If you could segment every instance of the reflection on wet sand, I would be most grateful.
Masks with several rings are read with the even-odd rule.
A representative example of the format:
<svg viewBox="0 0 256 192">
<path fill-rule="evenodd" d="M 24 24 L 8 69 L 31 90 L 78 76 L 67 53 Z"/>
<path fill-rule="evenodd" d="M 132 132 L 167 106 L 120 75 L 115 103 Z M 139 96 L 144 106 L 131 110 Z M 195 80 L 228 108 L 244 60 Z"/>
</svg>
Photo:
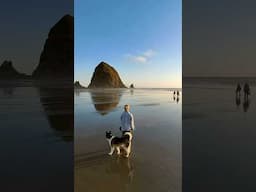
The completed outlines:
<svg viewBox="0 0 256 192">
<path fill-rule="evenodd" d="M 250 100 L 248 96 L 244 96 L 243 103 L 243 111 L 246 112 L 248 111 L 250 104 Z M 236 107 L 237 105 L 238 109 L 241 103 L 241 95 L 240 94 L 236 94 L 236 101 L 235 99 L 236 103 Z"/>
<path fill-rule="evenodd" d="M 241 103 L 240 95 L 237 94 L 236 97 L 236 103 L 237 107 L 239 107 Z"/>
<path fill-rule="evenodd" d="M 19 84 L 15 83 L 8 85 L 0 86 L 0 104 L 1 108 L 0 113 L 1 134 L 0 139 L 5 144 L 1 150 L 2 155 L 1 160 L 1 175 L 3 179 L 1 189 L 9 189 L 4 191 L 19 191 L 21 186 L 28 191 L 55 191 L 60 191 L 64 192 L 73 190 L 73 146 L 72 142 L 73 138 L 73 90 L 68 90 L 64 88 L 53 87 L 51 82 L 50 88 L 48 84 L 44 86 L 35 86 L 33 82 L 27 82 L 23 84 L 20 81 Z M 14 183 L 14 180 L 19 182 Z M 12 166 L 6 166 L 7 164 Z"/>
<path fill-rule="evenodd" d="M 174 95 L 173 100 L 173 101 L 179 103 L 180 98 L 178 97 L 180 96 L 175 97 Z"/>
<path fill-rule="evenodd" d="M 246 99 L 245 97 L 243 104 L 244 113 L 245 112 L 247 112 L 249 108 L 250 104 L 250 99 L 248 98 Z"/>
<path fill-rule="evenodd" d="M 181 138 L 181 112 L 182 94 L 179 98 L 178 105 L 176 100 L 172 101 L 173 98 L 166 89 L 134 89 L 133 96 L 130 89 L 117 90 L 89 90 L 81 91 L 79 96 L 75 94 L 75 192 L 93 191 L 132 192 L 148 191 L 152 192 L 159 191 L 181 191 Z M 134 136 L 130 158 L 119 156 L 115 153 L 111 156 L 108 155 L 109 149 L 109 145 L 105 138 L 105 132 L 111 130 L 116 137 L 122 134 L 119 130 L 120 120 L 120 116 L 123 111 L 123 105 L 128 103 L 132 106 L 131 110 L 135 116 L 135 127 Z M 100 115 L 94 112 L 99 110 L 97 104 L 102 105 L 100 109 L 108 115 Z"/>
<path fill-rule="evenodd" d="M 92 90 L 88 93 L 90 93 L 92 101 L 97 112 L 98 112 L 102 115 L 105 115 L 114 110 L 118 105 L 123 92 L 121 89 L 120 91 L 112 90 L 104 91 Z"/>
<path fill-rule="evenodd" d="M 130 94 L 133 95 L 134 95 L 134 89 L 130 89 Z"/>
<path fill-rule="evenodd" d="M 78 187 L 76 187 L 76 191 L 107 191 L 122 191 L 128 191 L 129 188 L 134 178 L 134 164 L 132 158 L 126 158 L 122 156 L 112 155 L 114 156 L 110 157 L 105 154 L 98 156 L 87 158 L 83 160 L 87 164 L 81 164 L 80 166 L 76 163 L 77 172 L 76 181 L 80 185 L 74 185 Z M 86 172 L 82 171 L 82 167 L 84 168 L 86 165 Z M 97 166 L 95 166 L 95 159 L 98 159 Z M 78 180 L 86 177 L 86 180 Z M 88 162 L 93 161 L 93 164 Z M 100 174 L 100 179 L 99 177 Z M 99 183 L 100 180 L 100 185 Z"/>
<path fill-rule="evenodd" d="M 14 92 L 15 88 L 16 87 L 4 87 L 3 89 L 2 87 L 3 95 L 8 96 L 12 96 Z"/>
<path fill-rule="evenodd" d="M 73 129 L 74 125 L 73 112 L 73 89 L 71 88 L 55 88 L 43 87 L 39 87 L 40 101 L 42 105 L 46 115 L 51 128 L 55 131 L 54 133 L 59 137 L 60 137 L 65 141 L 73 141 Z"/>
</svg>

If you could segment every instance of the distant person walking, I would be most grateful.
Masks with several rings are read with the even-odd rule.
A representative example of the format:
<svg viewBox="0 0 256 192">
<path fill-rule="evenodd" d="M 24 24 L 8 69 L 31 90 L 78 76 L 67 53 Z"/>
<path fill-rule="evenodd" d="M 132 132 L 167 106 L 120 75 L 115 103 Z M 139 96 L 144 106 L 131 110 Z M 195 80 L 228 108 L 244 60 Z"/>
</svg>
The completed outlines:
<svg viewBox="0 0 256 192">
<path fill-rule="evenodd" d="M 130 107 L 127 103 L 125 106 L 124 104 L 124 110 L 121 116 L 121 125 L 120 129 L 124 135 L 125 132 L 130 132 L 135 129 L 134 122 L 134 118 L 131 112 L 130 111 Z"/>
<path fill-rule="evenodd" d="M 244 99 L 247 100 L 248 100 L 248 97 L 250 93 L 250 88 L 248 83 L 245 83 L 243 90 L 244 92 Z"/>
<path fill-rule="evenodd" d="M 241 88 L 240 84 L 238 82 L 236 90 L 236 95 L 239 96 L 240 96 Z"/>
</svg>

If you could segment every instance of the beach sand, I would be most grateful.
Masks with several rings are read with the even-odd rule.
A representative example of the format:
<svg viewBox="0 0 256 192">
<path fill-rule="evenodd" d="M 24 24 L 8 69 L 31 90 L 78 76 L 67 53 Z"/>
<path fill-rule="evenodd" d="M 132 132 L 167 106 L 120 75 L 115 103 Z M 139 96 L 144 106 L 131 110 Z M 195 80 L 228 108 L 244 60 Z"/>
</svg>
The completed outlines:
<svg viewBox="0 0 256 192">
<path fill-rule="evenodd" d="M 128 191 L 132 192 L 141 191 L 162 191 L 164 192 L 169 191 L 176 192 L 181 191 L 181 110 L 182 96 L 179 97 L 179 101 L 174 100 L 172 92 L 168 89 L 136 89 L 132 90 L 126 89 L 120 89 L 116 90 L 106 90 L 102 91 L 96 90 L 87 90 L 80 92 L 75 92 L 75 192 L 94 191 L 111 191 L 115 192 Z M 112 156 L 108 156 L 109 147 L 105 137 L 105 131 L 111 130 L 115 136 L 120 136 L 121 132 L 119 131 L 120 121 L 120 116 L 126 103 L 131 104 L 131 110 L 135 119 L 135 126 L 134 137 L 132 143 L 132 152 L 129 158 L 119 157 L 115 154 Z"/>
<path fill-rule="evenodd" d="M 18 191 L 21 189 L 26 189 L 26 191 L 59 191 L 66 192 L 73 190 L 73 98 L 73 89 L 46 87 L 35 87 L 32 82 L 24 83 L 20 82 L 0 88 L 0 104 L 1 108 L 0 113 L 0 138 L 2 145 L 0 146 L 1 156 L 0 160 L 1 176 L 1 191 Z"/>
<path fill-rule="evenodd" d="M 231 191 L 256 191 L 254 183 L 255 174 L 256 150 L 256 111 L 255 96 L 256 90 L 255 83 L 255 79 L 231 78 L 216 79 L 194 79 L 187 81 L 183 81 L 183 123 L 182 127 L 183 165 L 183 191 L 195 191 L 222 192 Z M 235 89 L 238 82 L 242 83 L 249 81 L 251 86 L 251 94 L 249 98 L 249 104 L 245 106 L 242 92 L 240 103 L 236 101 Z"/>
</svg>

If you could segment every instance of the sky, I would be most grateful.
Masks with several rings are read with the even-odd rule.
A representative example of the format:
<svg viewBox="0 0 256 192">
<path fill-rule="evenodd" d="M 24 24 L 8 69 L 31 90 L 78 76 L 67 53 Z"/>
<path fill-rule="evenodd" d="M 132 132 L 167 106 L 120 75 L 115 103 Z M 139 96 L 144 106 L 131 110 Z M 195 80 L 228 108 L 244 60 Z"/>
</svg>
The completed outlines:
<svg viewBox="0 0 256 192">
<path fill-rule="evenodd" d="M 20 72 L 31 74 L 38 64 L 40 56 L 42 50 L 49 31 L 52 26 L 57 23 L 60 18 L 66 14 L 74 15 L 74 6 L 73 1 L 67 0 L 35 0 L 31 1 L 25 0 L 24 1 L 18 0 L 1 0 L 0 11 L 1 34 L 0 37 L 0 65 L 5 60 L 11 60 L 15 68 Z"/>
<path fill-rule="evenodd" d="M 256 15 L 256 1 L 252 0 L 247 0 L 243 1 L 239 0 L 214 0 L 216 1 L 208 0 L 184 0 L 183 3 L 183 56 L 183 76 L 206 76 L 239 77 L 256 77 L 256 56 L 255 52 L 256 48 L 256 37 L 255 39 L 256 29 L 255 21 Z"/>
<path fill-rule="evenodd" d="M 123 82 L 128 86 L 132 83 L 139 88 L 154 88 L 181 87 L 182 71 L 181 56 L 182 58 L 181 47 L 182 13 L 181 0 L 131 0 L 127 1 L 113 0 L 85 0 L 75 0 L 75 80 L 79 80 L 82 85 L 88 86 L 95 68 L 101 61 L 105 61 L 117 70 Z"/>
</svg>

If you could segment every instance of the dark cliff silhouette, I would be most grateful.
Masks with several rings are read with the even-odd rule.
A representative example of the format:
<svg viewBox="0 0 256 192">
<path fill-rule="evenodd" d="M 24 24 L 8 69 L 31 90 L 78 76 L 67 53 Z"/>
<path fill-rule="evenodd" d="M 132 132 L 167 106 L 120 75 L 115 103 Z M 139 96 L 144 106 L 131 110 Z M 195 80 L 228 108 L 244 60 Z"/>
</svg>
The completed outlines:
<svg viewBox="0 0 256 192">
<path fill-rule="evenodd" d="M 67 79 L 73 82 L 74 66 L 74 20 L 73 16 L 66 15 L 60 19 L 51 29 L 49 33 L 42 52 L 40 58 L 39 64 L 32 74 L 33 78 L 38 79 Z"/>
<path fill-rule="evenodd" d="M 88 87 L 89 88 L 126 88 L 126 87 L 123 83 L 118 73 L 113 67 L 108 64 L 104 62 L 101 62 L 95 69 L 90 83 Z"/>
<path fill-rule="evenodd" d="M 21 73 L 19 73 L 13 66 L 12 61 L 9 61 L 5 60 L 0 67 L 0 80 L 14 80 L 29 79 L 30 77 L 31 76 Z"/>
</svg>

